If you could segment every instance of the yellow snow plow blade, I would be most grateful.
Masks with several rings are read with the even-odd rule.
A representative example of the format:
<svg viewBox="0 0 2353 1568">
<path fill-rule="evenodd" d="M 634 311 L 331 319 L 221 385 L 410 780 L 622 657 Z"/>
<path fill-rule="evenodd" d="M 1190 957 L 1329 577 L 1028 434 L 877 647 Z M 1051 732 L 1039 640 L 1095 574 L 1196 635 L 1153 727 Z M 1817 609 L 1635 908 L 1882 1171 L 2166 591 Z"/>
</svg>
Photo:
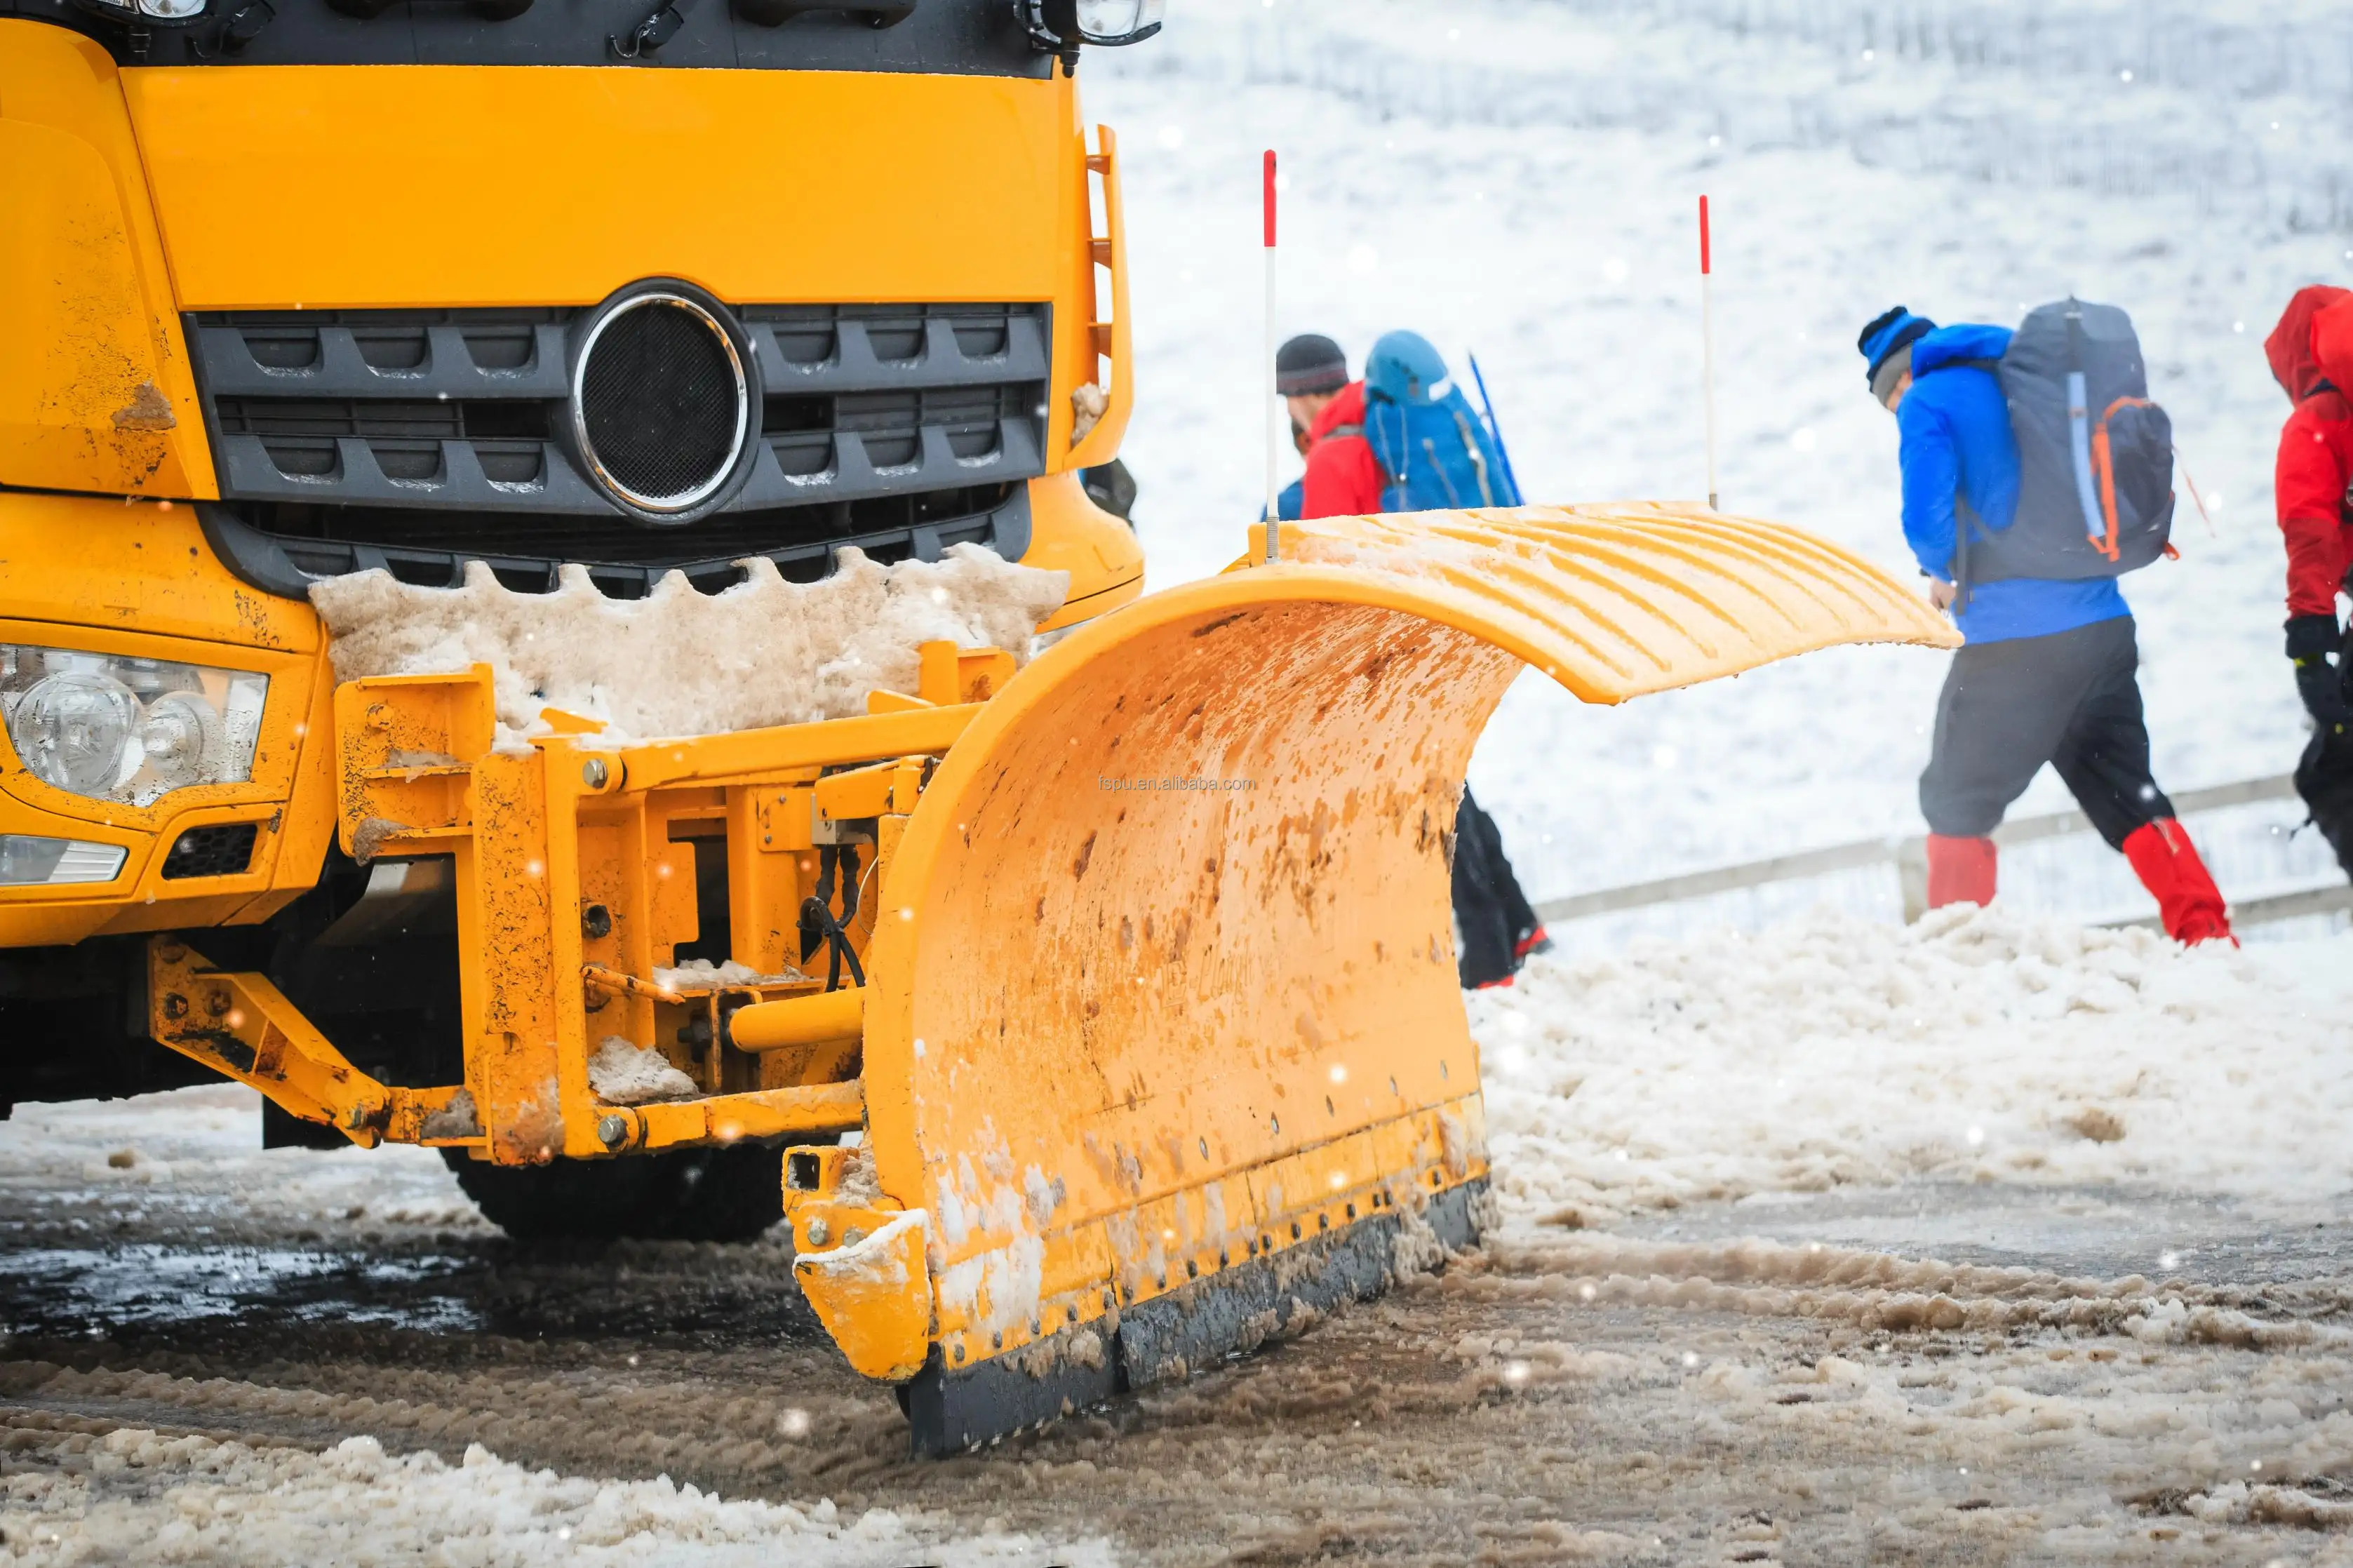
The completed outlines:
<svg viewBox="0 0 2353 1568">
<path fill-rule="evenodd" d="M 1840 642 L 1954 643 L 1949 626 L 1894 580 L 1851 554 L 1794 530 L 1692 510 L 1637 504 L 1336 520 L 1284 528 L 1282 563 L 1180 585 L 1083 626 L 1035 660 L 979 711 L 928 781 L 888 867 L 867 967 L 862 1071 L 871 1165 L 805 1150 L 787 1163 L 801 1279 L 813 1305 L 861 1371 L 903 1381 L 919 1447 L 942 1452 L 1257 1343 L 1314 1308 L 1378 1288 L 1389 1272 L 1471 1240 L 1486 1172 L 1478 1072 L 1452 954 L 1449 873 L 1452 822 L 1474 740 L 1524 661 L 1597 703 L 1684 685 Z"/>
<path fill-rule="evenodd" d="M 1603 704 L 1704 681 L 1835 644 L 1882 641 L 1957 647 L 1958 634 L 1918 596 L 1848 551 L 1786 526 L 1669 503 L 1640 501 L 1323 520 L 1283 525 L 1280 543 L 1285 563 L 1350 567 L 1420 589 L 1418 612 L 1504 647 L 1587 701 Z M 1229 571 L 1246 568 L 1263 557 L 1263 529 L 1251 529 L 1252 555 Z"/>
</svg>

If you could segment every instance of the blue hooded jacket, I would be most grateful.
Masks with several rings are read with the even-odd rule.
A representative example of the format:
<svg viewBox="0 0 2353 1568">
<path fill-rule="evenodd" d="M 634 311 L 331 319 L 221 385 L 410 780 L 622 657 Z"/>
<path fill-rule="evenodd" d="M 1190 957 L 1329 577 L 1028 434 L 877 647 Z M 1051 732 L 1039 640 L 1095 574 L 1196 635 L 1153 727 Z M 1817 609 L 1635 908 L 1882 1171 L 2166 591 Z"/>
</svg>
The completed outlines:
<svg viewBox="0 0 2353 1568">
<path fill-rule="evenodd" d="M 1959 521 L 1958 502 L 1965 502 L 1982 531 L 2000 531 L 2013 524 L 2020 490 L 2020 461 L 2004 395 L 1993 373 L 1953 361 L 1998 360 L 2010 344 L 2010 330 L 1990 325 L 1957 324 L 1931 331 L 1911 343 L 1913 382 L 1897 409 L 1905 533 L 1917 561 L 1932 575 L 1950 582 Z M 1973 584 L 1955 619 L 1968 643 L 1984 643 L 2049 635 L 2131 614 L 2115 578 L 2101 577 L 2073 581 L 2015 578 Z"/>
</svg>

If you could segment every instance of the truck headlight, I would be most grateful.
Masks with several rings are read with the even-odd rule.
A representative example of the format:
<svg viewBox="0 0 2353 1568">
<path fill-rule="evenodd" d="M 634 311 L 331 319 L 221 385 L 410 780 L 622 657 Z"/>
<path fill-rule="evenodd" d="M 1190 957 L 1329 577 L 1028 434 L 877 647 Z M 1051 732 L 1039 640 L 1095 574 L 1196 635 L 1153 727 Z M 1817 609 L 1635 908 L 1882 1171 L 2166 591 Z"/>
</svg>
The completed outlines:
<svg viewBox="0 0 2353 1568">
<path fill-rule="evenodd" d="M 11 744 L 27 771 L 49 784 L 84 796 L 144 805 L 176 788 L 248 780 L 269 682 L 264 674 L 160 660 L 21 645 L 0 645 L 0 710 Z"/>
<path fill-rule="evenodd" d="M 1161 30 L 1166 0 L 1016 0 L 1017 7 L 1033 41 L 1042 48 L 1071 50 L 1082 44 L 1109 47 L 1143 42 Z"/>
</svg>

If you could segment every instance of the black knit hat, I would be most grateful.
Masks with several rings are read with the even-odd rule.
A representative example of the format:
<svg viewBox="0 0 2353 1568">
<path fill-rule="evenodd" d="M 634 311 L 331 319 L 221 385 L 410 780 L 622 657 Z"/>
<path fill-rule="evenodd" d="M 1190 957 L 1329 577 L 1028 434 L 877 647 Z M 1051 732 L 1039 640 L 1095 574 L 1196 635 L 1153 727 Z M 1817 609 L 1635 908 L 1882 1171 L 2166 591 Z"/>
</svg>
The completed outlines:
<svg viewBox="0 0 2353 1568">
<path fill-rule="evenodd" d="M 1349 383 L 1345 352 L 1331 339 L 1318 334 L 1301 334 L 1283 343 L 1276 355 L 1276 391 L 1282 395 L 1303 395 L 1338 392 Z"/>
<path fill-rule="evenodd" d="M 1875 397 L 1883 403 L 1898 374 L 1909 368 L 1909 347 L 1936 328 L 1934 322 L 1899 304 L 1871 321 L 1858 336 L 1857 346 L 1867 365 L 1866 377 Z"/>
</svg>

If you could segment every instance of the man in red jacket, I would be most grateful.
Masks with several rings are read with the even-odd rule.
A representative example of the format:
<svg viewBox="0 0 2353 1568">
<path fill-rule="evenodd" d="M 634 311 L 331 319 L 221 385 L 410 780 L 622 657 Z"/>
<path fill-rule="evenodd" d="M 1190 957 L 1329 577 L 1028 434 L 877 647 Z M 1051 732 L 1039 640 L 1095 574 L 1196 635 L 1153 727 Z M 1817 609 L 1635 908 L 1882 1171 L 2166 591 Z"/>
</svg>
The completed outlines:
<svg viewBox="0 0 2353 1568">
<path fill-rule="evenodd" d="M 2353 565 L 2353 291 L 2314 285 L 2298 290 L 2264 344 L 2272 369 L 2295 406 L 2282 431 L 2275 471 L 2275 499 L 2287 556 L 2286 650 L 2316 731 L 2295 773 L 2299 793 L 2349 876 L 2353 874 L 2353 700 L 2348 700 L 2349 648 L 2337 617 L 2337 599 Z"/>
<path fill-rule="evenodd" d="M 1379 514 L 1383 510 L 1384 477 L 1364 432 L 1366 389 L 1364 382 L 1348 380 L 1344 352 L 1328 337 L 1305 333 L 1282 343 L 1276 359 L 1277 392 L 1284 397 L 1296 440 L 1307 461 L 1303 479 L 1282 494 L 1281 514 L 1287 520 Z M 1508 986 L 1528 955 L 1552 950 L 1552 941 L 1515 878 L 1493 819 L 1478 805 L 1466 784 L 1459 807 L 1451 864 L 1460 979 L 1466 989 Z"/>
<path fill-rule="evenodd" d="M 1308 427 L 1303 517 L 1308 518 L 1377 514 L 1381 510 L 1383 477 L 1364 433 L 1366 389 L 1362 380 L 1347 383 L 1317 414 Z"/>
<path fill-rule="evenodd" d="M 1304 333 L 1283 343 L 1276 357 L 1277 390 L 1284 397 L 1297 443 L 1307 462 L 1303 479 L 1283 496 L 1282 517 L 1290 519 L 1377 514 L 1381 510 L 1383 478 L 1364 434 L 1366 390 L 1363 382 L 1349 380 L 1344 352 L 1329 337 Z"/>
<path fill-rule="evenodd" d="M 1364 434 L 1365 386 L 1361 380 L 1348 383 L 1326 402 L 1307 426 L 1303 516 L 1306 518 L 1377 514 L 1381 510 L 1382 476 Z"/>
<path fill-rule="evenodd" d="M 1277 390 L 1287 405 L 1295 446 L 1306 461 L 1306 474 L 1282 491 L 1278 513 L 1284 521 L 1379 512 L 1383 479 L 1363 433 L 1365 387 L 1349 379 L 1344 350 L 1321 334 L 1302 334 L 1283 342 L 1276 357 Z"/>
</svg>

